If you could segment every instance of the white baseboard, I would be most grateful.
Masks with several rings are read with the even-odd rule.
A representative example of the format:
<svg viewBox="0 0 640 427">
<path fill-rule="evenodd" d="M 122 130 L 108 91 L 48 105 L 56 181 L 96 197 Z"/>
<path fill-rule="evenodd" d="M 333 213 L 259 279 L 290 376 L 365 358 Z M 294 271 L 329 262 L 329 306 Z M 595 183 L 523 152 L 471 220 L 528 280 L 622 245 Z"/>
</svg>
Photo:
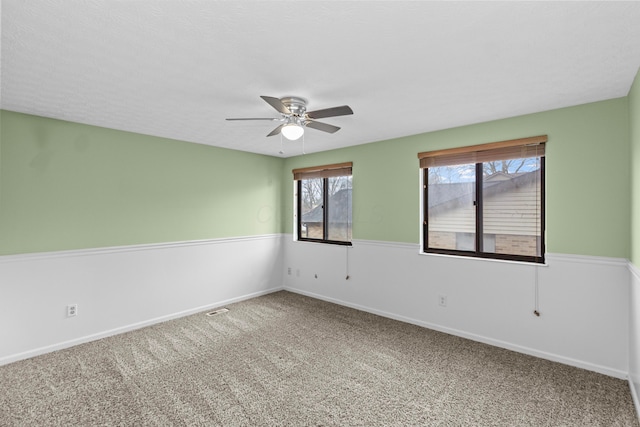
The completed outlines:
<svg viewBox="0 0 640 427">
<path fill-rule="evenodd" d="M 422 321 L 356 304 L 354 304 L 344 301 L 293 288 L 285 287 L 284 290 L 322 300 L 366 312 L 388 318 L 434 330 L 456 336 L 491 345 L 513 351 L 572 366 L 588 370 L 621 379 L 627 379 L 627 372 L 569 358 L 563 356 L 540 351 L 531 348 L 525 347 L 454 329 L 431 323 Z"/>
<path fill-rule="evenodd" d="M 636 410 L 636 414 L 638 418 L 639 423 L 640 421 L 640 398 L 632 381 L 630 379 L 629 384 L 631 393 L 634 404 Z"/>
<path fill-rule="evenodd" d="M 21 360 L 64 349 L 89 342 L 128 332 L 171 320 L 183 317 L 241 301 L 265 295 L 283 290 L 285 288 L 279 287 L 232 298 L 209 304 L 156 318 L 86 336 L 51 345 L 38 348 L 21 353 L 0 358 L 0 366 Z"/>
</svg>

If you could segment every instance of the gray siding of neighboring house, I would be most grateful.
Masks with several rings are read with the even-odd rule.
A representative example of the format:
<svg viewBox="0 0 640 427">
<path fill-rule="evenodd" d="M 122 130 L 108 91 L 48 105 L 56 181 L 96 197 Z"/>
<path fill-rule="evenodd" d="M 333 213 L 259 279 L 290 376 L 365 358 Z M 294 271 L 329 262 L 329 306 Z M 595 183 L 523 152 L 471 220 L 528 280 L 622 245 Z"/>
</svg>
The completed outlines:
<svg viewBox="0 0 640 427">
<path fill-rule="evenodd" d="M 509 189 L 485 197 L 483 217 L 485 234 L 509 234 L 534 236 L 540 233 L 537 219 L 540 205 L 540 190 L 536 184 L 531 182 L 523 186 Z M 429 215 L 429 231 L 445 231 L 475 233 L 475 208 L 473 204 L 473 198 L 469 197 L 468 203 Z"/>
<path fill-rule="evenodd" d="M 352 188 L 339 190 L 329 198 L 329 240 L 348 241 L 352 239 L 351 230 L 351 214 L 352 204 L 351 200 Z M 306 230 L 301 237 L 306 238 L 323 239 L 323 206 L 318 206 L 308 212 L 302 214 L 302 223 L 306 226 Z"/>
<path fill-rule="evenodd" d="M 486 236 L 493 236 L 493 252 L 537 256 L 541 255 L 540 240 L 541 233 L 539 216 L 541 199 L 541 190 L 534 173 L 527 173 L 512 179 L 500 179 L 487 182 L 485 188 L 483 219 L 483 230 Z M 434 191 L 434 201 L 430 200 L 428 223 L 429 227 L 429 248 L 460 249 L 460 239 L 469 239 L 462 234 L 475 234 L 475 210 L 473 192 L 470 186 L 455 184 L 448 190 L 454 194 L 447 197 L 440 192 Z M 447 190 L 445 185 L 440 190 Z M 485 247 L 489 244 L 485 239 Z"/>
</svg>

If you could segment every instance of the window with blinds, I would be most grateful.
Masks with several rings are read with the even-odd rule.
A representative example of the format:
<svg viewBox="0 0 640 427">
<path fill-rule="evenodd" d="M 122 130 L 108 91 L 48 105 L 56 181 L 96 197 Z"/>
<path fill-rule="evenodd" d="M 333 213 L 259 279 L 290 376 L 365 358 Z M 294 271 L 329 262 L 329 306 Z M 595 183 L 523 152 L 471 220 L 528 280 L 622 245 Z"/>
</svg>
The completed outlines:
<svg viewBox="0 0 640 427">
<path fill-rule="evenodd" d="M 351 245 L 352 235 L 352 162 L 320 166 L 292 170 L 296 184 L 296 232 L 298 240 L 347 245 Z"/>
<path fill-rule="evenodd" d="M 423 248 L 424 252 L 544 263 L 545 244 L 544 239 L 544 174 L 546 136 L 533 137 L 451 149 L 418 153 L 420 166 L 423 170 Z"/>
</svg>

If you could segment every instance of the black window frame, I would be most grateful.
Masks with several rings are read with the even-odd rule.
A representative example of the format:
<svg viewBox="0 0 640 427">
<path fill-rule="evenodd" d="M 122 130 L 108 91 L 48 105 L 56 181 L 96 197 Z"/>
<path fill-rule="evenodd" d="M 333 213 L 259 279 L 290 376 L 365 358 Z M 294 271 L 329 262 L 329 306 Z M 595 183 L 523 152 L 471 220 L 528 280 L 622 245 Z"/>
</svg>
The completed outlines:
<svg viewBox="0 0 640 427">
<path fill-rule="evenodd" d="M 350 161 L 345 163 L 301 169 L 293 171 L 296 188 L 296 227 L 297 241 L 320 243 L 345 246 L 352 246 L 353 233 L 352 224 L 352 213 L 350 218 L 351 236 L 351 240 L 334 240 L 328 239 L 330 222 L 329 221 L 329 179 L 333 177 L 348 176 L 352 177 L 351 167 L 353 166 Z M 323 238 L 302 237 L 302 181 L 305 179 L 314 179 L 316 178 L 322 178 L 323 182 L 322 207 L 323 223 Z M 310 176 L 298 176 L 299 171 L 309 171 Z M 342 169 L 342 172 L 334 172 Z M 348 170 L 348 173 L 343 171 Z"/>
<path fill-rule="evenodd" d="M 423 221 L 422 228 L 423 252 L 426 253 L 450 255 L 477 258 L 524 262 L 540 264 L 545 263 L 545 254 L 546 250 L 545 233 L 546 228 L 545 219 L 545 207 L 546 203 L 545 190 L 545 155 L 540 155 L 540 202 L 540 256 L 536 256 L 509 254 L 488 252 L 483 251 L 484 238 L 483 225 L 483 164 L 486 162 L 479 162 L 475 163 L 475 198 L 474 202 L 475 212 L 475 250 L 461 250 L 455 249 L 433 248 L 429 248 L 429 198 L 428 185 L 429 167 L 423 167 Z M 473 164 L 471 163 L 459 163 L 462 164 Z"/>
</svg>

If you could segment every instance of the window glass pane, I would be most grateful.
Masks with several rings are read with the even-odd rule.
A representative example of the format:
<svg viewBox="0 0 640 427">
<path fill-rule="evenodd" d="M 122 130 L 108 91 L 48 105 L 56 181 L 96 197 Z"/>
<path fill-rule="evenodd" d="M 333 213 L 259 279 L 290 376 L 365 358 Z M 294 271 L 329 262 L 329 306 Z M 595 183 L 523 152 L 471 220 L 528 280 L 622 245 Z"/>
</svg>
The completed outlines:
<svg viewBox="0 0 640 427">
<path fill-rule="evenodd" d="M 428 169 L 427 197 L 428 201 L 428 248 L 446 249 L 475 250 L 475 164 L 434 167 Z"/>
<path fill-rule="evenodd" d="M 341 176 L 337 177 L 328 178 L 328 189 L 328 234 L 327 239 L 337 241 L 351 241 L 352 197 L 352 176 Z"/>
<path fill-rule="evenodd" d="M 539 157 L 533 157 L 490 162 L 483 163 L 483 231 L 485 238 L 490 234 L 494 240 L 493 247 L 485 244 L 482 252 L 491 253 L 533 256 L 541 256 L 541 177 L 541 163 Z"/>
<path fill-rule="evenodd" d="M 323 231 L 324 227 L 323 214 L 323 178 L 313 178 L 311 179 L 305 179 L 301 180 L 301 192 L 300 196 L 301 210 L 300 238 L 304 238 L 323 239 Z"/>
<path fill-rule="evenodd" d="M 475 233 L 456 233 L 455 243 L 456 245 L 455 249 L 459 250 L 470 251 L 475 251 Z"/>
</svg>

